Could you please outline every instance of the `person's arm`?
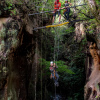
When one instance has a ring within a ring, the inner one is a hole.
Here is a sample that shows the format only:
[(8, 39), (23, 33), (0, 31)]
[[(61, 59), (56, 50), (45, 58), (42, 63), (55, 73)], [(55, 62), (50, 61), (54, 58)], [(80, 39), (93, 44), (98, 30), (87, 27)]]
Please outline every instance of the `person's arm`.
[(59, 8), (61, 9), (65, 9), (67, 7), (62, 7), (64, 8)]
[(56, 67), (57, 68), (58, 68), (57, 64)]
[(68, 2), (71, 7), (72, 3)]
[(49, 68), (51, 72), (51, 68), (49, 66)]

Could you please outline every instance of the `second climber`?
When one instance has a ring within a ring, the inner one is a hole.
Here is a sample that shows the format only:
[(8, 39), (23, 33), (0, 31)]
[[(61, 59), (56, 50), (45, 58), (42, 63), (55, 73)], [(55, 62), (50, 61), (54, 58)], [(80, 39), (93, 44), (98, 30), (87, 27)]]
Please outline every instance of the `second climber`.
[(63, 5), (66, 6), (61, 9), (65, 9), (63, 13), (66, 19), (66, 23), (69, 19), (70, 8), (69, 5), (71, 6), (72, 4), (69, 2), (67, 1), (69, 0), (65, 0), (65, 4)]

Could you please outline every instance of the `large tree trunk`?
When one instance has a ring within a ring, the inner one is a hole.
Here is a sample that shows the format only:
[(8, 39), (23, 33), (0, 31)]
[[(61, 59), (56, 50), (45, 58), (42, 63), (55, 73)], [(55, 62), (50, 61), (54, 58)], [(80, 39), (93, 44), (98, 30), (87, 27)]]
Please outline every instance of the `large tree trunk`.
[(91, 44), (89, 48), (90, 52), (91, 55), (93, 59), (93, 63), (92, 66), (93, 68), (91, 74), (89, 78), (89, 80), (85, 86), (85, 100), (96, 100), (96, 97), (98, 99), (100, 95), (100, 90), (99, 92), (100, 88), (99, 86), (100, 84), (100, 59), (97, 51), (96, 44), (94, 43), (92, 44)]
[[(93, 39), (95, 40), (90, 39), (92, 40), (90, 41), (88, 41), (88, 45), (86, 45), (90, 47), (89, 48), (86, 53), (87, 53), (86, 64), (86, 83), (85, 87), (84, 100), (100, 100), (99, 95), (100, 97), (100, 46), (99, 46), (100, 44), (99, 40), (100, 36), (99, 34), (100, 31), (97, 26), (97, 33)], [(87, 38), (89, 38), (88, 36)]]
[(96, 0), (88, 0), (88, 4), (92, 12), (96, 19), (99, 24), (100, 24), (100, 11), (98, 6), (95, 1)]

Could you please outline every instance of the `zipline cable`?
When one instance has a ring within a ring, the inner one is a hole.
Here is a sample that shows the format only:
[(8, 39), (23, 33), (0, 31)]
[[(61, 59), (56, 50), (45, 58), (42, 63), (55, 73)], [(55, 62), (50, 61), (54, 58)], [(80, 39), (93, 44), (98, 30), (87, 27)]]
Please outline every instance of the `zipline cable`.
[[(44, 12), (39, 12), (31, 14), (28, 14), (29, 16), (34, 15), (46, 13), (51, 13), (49, 12), (53, 13), (55, 11), (42, 11)], [(70, 8), (74, 8), (79, 6), (88, 5), (86, 4), (80, 4), (82, 5), (78, 5), (69, 7)], [(62, 9), (61, 9), (59, 10), (64, 10)]]

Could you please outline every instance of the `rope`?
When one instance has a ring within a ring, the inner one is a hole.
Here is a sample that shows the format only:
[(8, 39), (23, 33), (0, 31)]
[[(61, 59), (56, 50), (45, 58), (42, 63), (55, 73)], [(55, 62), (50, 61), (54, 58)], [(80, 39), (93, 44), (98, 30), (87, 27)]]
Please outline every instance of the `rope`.
[[(43, 32), (42, 32), (41, 45), (41, 100), (42, 100), (42, 93), (43, 95), (42, 90), (42, 72), (43, 74), (42, 65), (42, 48), (43, 36)], [(42, 27), (43, 25), (43, 13), (42, 15)], [(42, 3), (43, 5), (43, 2)]]
[[(56, 45), (56, 33), (55, 35), (54, 42), (55, 40), (54, 47), (54, 63), (55, 61), (55, 54), (56, 50), (55, 52), (56, 48), (55, 49)], [(55, 31), (55, 28), (54, 29)]]
[[(36, 85), (37, 77), (37, 36), (36, 38), (36, 47), (35, 54), (36, 58), (35, 56), (36, 61), (36, 65), (35, 72), (35, 99), (33, 100), (36, 100), (37, 92), (37, 88), (36, 90), (37, 84)], [(37, 18), (38, 20), (38, 16), (37, 14)], [(38, 8), (37, 9), (38, 11)]]
[[(54, 28), (55, 32), (55, 38), (54, 51), (54, 61), (56, 64), (57, 65), (58, 56), (59, 52), (59, 33), (58, 35), (59, 31), (59, 30)], [(56, 100), (56, 84), (55, 86), (55, 100)], [(58, 55), (55, 55), (56, 54)]]
[[(44, 57), (47, 62), (47, 56), (46, 58), (48, 48), (47, 50), (47, 43), (45, 43), (44, 46), (45, 53), (45, 57)], [(47, 97), (47, 89), (46, 91), (47, 84), (47, 80), (45, 83), (45, 100)], [(44, 35), (45, 33), (44, 38), (45, 36), (45, 41), (49, 40), (47, 39), (47, 35), (48, 35), (46, 30), (44, 30)], [(46, 81), (46, 77), (45, 75), (45, 79)], [(46, 66), (46, 61), (45, 64)]]
[[(30, 17), (31, 15), (43, 14), (43, 13), (50, 13), (50, 12), (53, 13), (54, 11), (44, 11), (45, 12), (33, 13), (33, 14), (28, 14)], [(88, 4), (76, 5), (76, 6), (72, 6), (68, 8), (74, 8), (79, 6), (87, 5)], [(63, 9), (60, 9), (60, 10), (63, 10)], [(65, 9), (65, 8), (64, 8)]]
[(36, 63), (35, 76), (35, 100), (36, 100), (36, 96), (37, 94), (36, 95), (37, 90), (36, 89), (37, 85), (36, 87), (37, 75), (37, 54), (38, 56), (37, 49), (37, 37), (36, 39), (36, 52), (35, 57), (36, 55), (35, 60), (36, 58)]
[(56, 100), (56, 85), (55, 87), (55, 100)]
[[(59, 33), (58, 35), (59, 31), (58, 29), (57, 31), (57, 60), (58, 60), (59, 48)], [(57, 66), (57, 62), (56, 60), (56, 64)]]
[(42, 100), (42, 37), (41, 39), (41, 100)]
[[(56, 34), (55, 35), (54, 41), (55, 41), (54, 43), (54, 64), (56, 59), (56, 55), (55, 54), (56, 53)], [(56, 85), (55, 85), (55, 100), (56, 100)], [(54, 29), (56, 31), (55, 27)], [(57, 33), (55, 32), (55, 33)]]
[[(58, 35), (59, 31), (59, 30), (54, 28), (55, 32), (55, 38), (54, 51), (54, 63), (55, 61), (57, 66), (57, 62), (59, 53), (59, 33)], [(57, 55), (55, 55), (56, 52)]]

